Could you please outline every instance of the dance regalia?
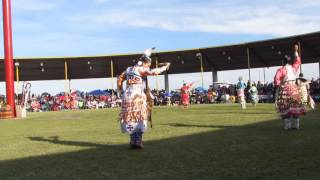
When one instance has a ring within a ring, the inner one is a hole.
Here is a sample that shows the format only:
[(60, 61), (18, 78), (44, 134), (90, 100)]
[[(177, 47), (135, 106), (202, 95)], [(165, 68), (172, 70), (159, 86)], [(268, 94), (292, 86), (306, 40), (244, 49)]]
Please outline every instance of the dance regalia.
[(287, 118), (291, 116), (299, 116), (305, 113), (300, 96), (298, 87), (295, 82), (297, 73), (298, 73), (300, 65), (301, 65), (301, 60), (299, 56), (297, 56), (293, 65), (288, 64), (284, 66), (277, 70), (275, 77), (275, 82), (274, 82), (276, 86), (279, 86), (279, 91), (277, 101), (277, 105), (279, 112), (280, 112), (283, 119)]
[(309, 83), (306, 79), (302, 78), (297, 78), (296, 82), (298, 87), (300, 96), (302, 101), (302, 104), (307, 105), (308, 103), (308, 99), (309, 95), (308, 91), (310, 87), (309, 88)]
[(237, 89), (238, 101), (241, 105), (242, 110), (243, 109), (247, 108), (246, 107), (245, 92), (244, 91), (246, 87), (246, 85), (242, 80), (238, 82), (237, 85)]
[(168, 66), (164, 66), (160, 68), (150, 69), (151, 68), (146, 68), (142, 66), (137, 65), (132, 67), (127, 68), (125, 72), (120, 75), (118, 81), (122, 78), (123, 81), (126, 80), (126, 88), (123, 93), (121, 98), (122, 98), (121, 110), (120, 115), (121, 132), (130, 134), (131, 138), (130, 145), (138, 148), (142, 148), (142, 135), (147, 129), (147, 124), (149, 113), (147, 105), (146, 84), (144, 80), (146, 76), (160, 74), (166, 70)]
[(310, 88), (310, 84), (307, 80), (302, 77), (298, 77), (300, 78), (297, 78), (296, 82), (298, 87), (300, 96), (302, 101), (302, 104), (306, 107), (308, 105), (312, 108), (310, 109), (315, 109), (315, 103), (311, 96), (310, 95), (310, 91), (309, 93)]
[(192, 83), (188, 85), (184, 85), (180, 90), (181, 90), (181, 102), (183, 106), (189, 106), (190, 104), (190, 102), (189, 91), (192, 86)]
[(305, 114), (305, 110), (301, 100), (298, 87), (296, 84), (296, 77), (298, 73), (301, 64), (301, 60), (299, 56), (297, 54), (296, 56), (293, 65), (288, 64), (278, 69), (275, 76), (274, 81), (275, 85), (279, 87), (278, 97), (276, 99), (276, 103), (278, 110), (281, 115), (281, 116), (284, 121), (284, 129), (287, 129), (286, 130), (291, 128), (291, 119), (289, 118), (295, 118), (295, 127), (293, 128), (299, 129), (299, 120), (300, 122), (299, 116)]
[(252, 86), (249, 91), (250, 93), (251, 100), (254, 105), (258, 103), (259, 99), (258, 95), (258, 91), (256, 87), (254, 86)]

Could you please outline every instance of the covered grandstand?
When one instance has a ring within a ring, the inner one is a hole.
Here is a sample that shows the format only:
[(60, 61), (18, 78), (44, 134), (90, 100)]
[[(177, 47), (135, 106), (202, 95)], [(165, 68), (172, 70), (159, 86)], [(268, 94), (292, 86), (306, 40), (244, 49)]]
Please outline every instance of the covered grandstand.
[[(172, 62), (172, 67), (166, 76), (169, 74), (174, 74), (200, 72), (213, 72), (213, 81), (217, 81), (217, 71), (244, 69), (267, 67), (278, 66), (282, 65), (282, 60), (284, 55), (292, 55), (292, 43), (300, 43), (301, 47), (303, 63), (318, 63), (320, 59), (320, 32), (311, 33), (287, 37), (260, 41), (230, 45), (213, 47), (207, 47), (195, 49), (191, 49), (157, 52), (152, 55), (154, 60), (153, 67), (156, 63), (167, 62)], [(15, 63), (15, 79), (22, 81), (47, 80), (63, 80), (97, 78), (105, 78), (114, 77), (121, 72), (127, 67), (136, 63), (141, 55), (140, 53), (134, 53), (132, 54), (104, 55), (100, 56), (74, 57), (48, 57), (26, 58), (18, 58), (14, 59)], [(4, 72), (4, 61), (0, 60), (0, 71)], [(1, 73), (0, 80), (4, 82), (4, 73)], [(164, 79), (168, 82), (168, 77)]]

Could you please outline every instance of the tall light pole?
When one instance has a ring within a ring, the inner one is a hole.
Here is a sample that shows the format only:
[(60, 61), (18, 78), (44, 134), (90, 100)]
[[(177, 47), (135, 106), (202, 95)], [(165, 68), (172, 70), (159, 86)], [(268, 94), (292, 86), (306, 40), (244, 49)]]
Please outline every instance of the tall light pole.
[(14, 117), (16, 116), (15, 111), (14, 87), (14, 71), (13, 54), (12, 35), (11, 14), (11, 0), (2, 0), (3, 14), (3, 25), (4, 43), (5, 67), (6, 90), (7, 105), (8, 104), (12, 108)]
[(200, 65), (201, 77), (202, 88), (204, 88), (204, 81), (203, 66), (203, 60), (202, 53), (200, 52), (195, 55), (199, 58), (200, 61)]

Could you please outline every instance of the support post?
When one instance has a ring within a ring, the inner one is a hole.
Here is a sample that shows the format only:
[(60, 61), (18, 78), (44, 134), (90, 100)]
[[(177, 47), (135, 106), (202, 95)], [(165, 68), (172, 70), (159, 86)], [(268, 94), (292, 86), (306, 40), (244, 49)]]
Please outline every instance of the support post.
[(266, 71), (264, 66), (263, 70), (264, 76), (264, 83), (266, 83)]
[(200, 52), (198, 53), (197, 54), (198, 58), (199, 56), (200, 64), (201, 78), (202, 89), (203, 87), (204, 89), (204, 81), (203, 66), (203, 60), (202, 53)]
[(65, 78), (66, 90), (66, 94), (70, 93), (70, 82), (68, 78), (68, 64), (66, 60), (65, 61), (65, 67), (64, 65), (65, 69)]
[(212, 81), (213, 83), (218, 81), (218, 76), (217, 72), (213, 67), (212, 70)]
[(16, 88), (16, 92), (18, 95), (19, 89), (18, 91), (19, 85), (19, 79), (20, 81), (19, 74), (20, 74), (19, 69), (19, 64), (18, 61), (15, 65), (16, 69), (16, 82), (17, 80)]
[(6, 88), (6, 92), (7, 104), (12, 108), (13, 112), (13, 117), (16, 117), (16, 112), (14, 94), (14, 74), (13, 53), (12, 35), (11, 14), (11, 0), (2, 0), (3, 14), (3, 29), (4, 41), (5, 69)]
[[(159, 89), (158, 79), (158, 75), (156, 75), (156, 89), (157, 93)], [(158, 56), (156, 56), (156, 68), (158, 68)]]
[(164, 73), (165, 86), (165, 90), (168, 94), (169, 92), (169, 77), (167, 72)]
[(247, 60), (248, 66), (249, 78), (250, 84), (251, 82), (251, 76), (250, 63), (250, 51), (248, 47), (247, 48)]
[(111, 79), (111, 85), (112, 91), (112, 95), (111, 100), (114, 95), (114, 72), (113, 59), (111, 59), (110, 64)]

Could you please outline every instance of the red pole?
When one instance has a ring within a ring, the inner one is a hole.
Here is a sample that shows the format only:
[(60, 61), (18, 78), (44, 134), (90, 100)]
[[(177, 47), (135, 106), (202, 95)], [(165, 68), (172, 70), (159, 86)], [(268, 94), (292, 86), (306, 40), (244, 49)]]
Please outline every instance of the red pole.
[(3, 23), (4, 43), (5, 64), (5, 71), (6, 87), (6, 91), (7, 103), (12, 109), (14, 113), (14, 117), (16, 116), (15, 111), (14, 87), (14, 72), (13, 55), (12, 36), (11, 15), (11, 0), (2, 0), (3, 14)]

